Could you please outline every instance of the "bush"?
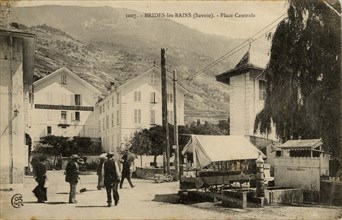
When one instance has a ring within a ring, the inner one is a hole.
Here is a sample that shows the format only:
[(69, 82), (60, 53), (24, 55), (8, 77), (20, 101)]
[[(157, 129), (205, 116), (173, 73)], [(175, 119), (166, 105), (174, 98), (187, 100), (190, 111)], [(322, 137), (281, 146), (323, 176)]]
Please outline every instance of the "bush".
[(99, 161), (93, 161), (89, 163), (86, 163), (86, 168), (87, 170), (91, 170), (96, 171), (99, 164)]
[[(94, 143), (90, 137), (80, 137), (76, 136), (72, 138), (71, 138), (60, 136), (48, 135), (50, 136), (45, 136), (41, 138), (41, 144), (39, 144), (36, 148), (36, 152), (39, 153), (50, 155), (61, 155), (65, 157), (69, 157), (73, 154), (96, 154), (101, 152), (101, 145)], [(47, 145), (52, 147), (47, 147), (43, 145)]]
[(45, 147), (40, 144), (39, 144), (35, 146), (35, 148), (34, 152), (39, 154), (46, 155), (53, 155), (55, 154), (55, 150), (51, 147)]

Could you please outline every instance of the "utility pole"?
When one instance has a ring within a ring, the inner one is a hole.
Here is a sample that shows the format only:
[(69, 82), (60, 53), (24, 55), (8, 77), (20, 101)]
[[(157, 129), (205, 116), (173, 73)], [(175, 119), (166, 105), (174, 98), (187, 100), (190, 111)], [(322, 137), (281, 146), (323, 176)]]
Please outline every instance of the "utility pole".
[(178, 134), (177, 115), (177, 99), (176, 86), (177, 82), (176, 75), (176, 70), (174, 70), (173, 73), (173, 94), (174, 100), (173, 98), (174, 104), (174, 142), (175, 149), (176, 151), (175, 158), (174, 163), (175, 161), (175, 168), (176, 176), (175, 180), (178, 181), (179, 177), (179, 149), (178, 138)]
[[(162, 96), (162, 116), (163, 136), (164, 149), (163, 156), (163, 167), (164, 175), (165, 173), (169, 175), (170, 175), (170, 150), (169, 135), (169, 131), (167, 117), (167, 88), (166, 77), (165, 56), (165, 48), (161, 48), (161, 66)], [(166, 163), (165, 160), (165, 156), (166, 158)]]

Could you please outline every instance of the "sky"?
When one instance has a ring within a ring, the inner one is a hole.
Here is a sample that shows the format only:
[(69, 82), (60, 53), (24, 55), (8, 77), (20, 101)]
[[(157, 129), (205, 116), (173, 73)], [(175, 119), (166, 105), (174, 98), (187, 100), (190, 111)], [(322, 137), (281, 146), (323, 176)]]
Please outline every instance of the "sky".
[[(191, 13), (191, 17), (178, 17), (168, 18), (174, 21), (203, 32), (222, 36), (230, 38), (248, 38), (286, 13), (287, 7), (287, 2), (278, 0), (268, 1), (236, 1), (231, 0), (225, 1), (145, 1), (123, 1), (101, 0), (95, 0), (91, 1), (87, 0), (70, 1), (60, 0), (49, 1), (41, 0), (21, 0), (17, 3), (17, 7), (26, 6), (51, 5), (77, 5), (90, 7), (95, 6), (109, 6), (115, 8), (126, 8), (145, 13), (168, 13), (175, 16), (175, 13)], [(213, 15), (213, 17), (194, 17), (195, 13), (209, 15)], [(252, 17), (240, 17), (244, 14), (248, 14)], [(149, 19), (144, 17), (139, 17), (135, 19)], [(276, 23), (269, 27), (272, 28)]]

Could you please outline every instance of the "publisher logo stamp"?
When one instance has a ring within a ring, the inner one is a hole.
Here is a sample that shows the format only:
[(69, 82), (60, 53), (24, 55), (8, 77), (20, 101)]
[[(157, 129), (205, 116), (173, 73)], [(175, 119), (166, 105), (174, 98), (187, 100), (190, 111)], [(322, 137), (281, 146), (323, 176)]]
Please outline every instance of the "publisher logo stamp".
[(15, 208), (19, 208), (24, 205), (23, 202), (23, 196), (20, 194), (16, 194), (12, 197), (11, 202), (12, 206)]

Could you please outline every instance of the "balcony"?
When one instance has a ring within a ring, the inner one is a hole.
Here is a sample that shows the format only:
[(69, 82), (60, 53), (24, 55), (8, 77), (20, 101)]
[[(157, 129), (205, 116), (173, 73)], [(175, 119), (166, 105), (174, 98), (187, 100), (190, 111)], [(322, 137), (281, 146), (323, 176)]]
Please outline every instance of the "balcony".
[(66, 119), (60, 119), (59, 124), (58, 122), (58, 126), (62, 128), (66, 128), (70, 126), (70, 124), (68, 124)]

